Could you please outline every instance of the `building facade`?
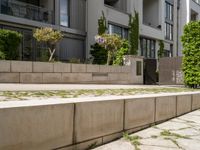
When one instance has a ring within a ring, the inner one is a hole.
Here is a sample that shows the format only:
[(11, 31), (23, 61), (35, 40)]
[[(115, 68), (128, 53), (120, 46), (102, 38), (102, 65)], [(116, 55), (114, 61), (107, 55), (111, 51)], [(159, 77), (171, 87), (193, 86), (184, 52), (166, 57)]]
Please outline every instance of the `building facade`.
[(139, 55), (146, 57), (144, 58), (156, 59), (160, 40), (164, 41), (164, 54), (168, 57), (182, 55), (182, 48), (180, 38), (183, 33), (184, 25), (193, 20), (200, 20), (200, 0), (50, 0), (0, 0), (0, 28), (15, 30), (21, 32), (23, 35), (23, 40), (20, 46), (20, 60), (38, 60), (43, 56), (42, 52), (45, 47), (46, 46), (36, 42), (32, 35), (33, 29), (47, 26), (62, 31), (64, 35), (64, 39), (58, 45), (56, 55), (60, 61), (68, 61), (73, 58), (83, 60), (85, 60), (90, 57), (90, 46), (94, 44), (95, 40), (94, 38), (98, 31), (98, 20), (102, 15), (102, 11), (103, 11), (107, 20), (108, 31), (107, 32), (111, 34), (114, 33), (118, 34), (123, 38), (128, 39), (128, 30), (129, 16), (136, 11), (139, 13), (140, 29), (140, 38)]

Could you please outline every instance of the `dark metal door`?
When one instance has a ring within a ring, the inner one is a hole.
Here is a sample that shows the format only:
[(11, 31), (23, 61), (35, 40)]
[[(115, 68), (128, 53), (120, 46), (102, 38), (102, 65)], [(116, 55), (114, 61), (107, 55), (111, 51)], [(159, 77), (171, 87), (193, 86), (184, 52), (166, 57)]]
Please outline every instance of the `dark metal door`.
[(155, 85), (157, 81), (157, 72), (156, 74), (157, 66), (157, 60), (155, 59), (144, 59), (144, 84), (149, 85)]

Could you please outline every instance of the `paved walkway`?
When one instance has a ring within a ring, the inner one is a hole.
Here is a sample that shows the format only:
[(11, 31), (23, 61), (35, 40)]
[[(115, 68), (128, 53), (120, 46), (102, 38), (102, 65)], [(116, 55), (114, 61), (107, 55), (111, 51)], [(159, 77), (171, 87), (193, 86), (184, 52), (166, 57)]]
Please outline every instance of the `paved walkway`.
[(200, 150), (200, 110), (193, 112), (185, 115), (178, 118), (176, 118), (164, 123), (147, 129), (136, 133), (126, 138), (130, 140), (125, 140), (124, 138), (114, 142), (95, 149), (96, 150)]
[(37, 91), (54, 90), (67, 90), (89, 89), (124, 89), (141, 88), (152, 88), (169, 87), (175, 87), (173, 86), (160, 86), (154, 85), (156, 86), (148, 85), (113, 85), (105, 84), (107, 85), (101, 84), (0, 84), (0, 91)]

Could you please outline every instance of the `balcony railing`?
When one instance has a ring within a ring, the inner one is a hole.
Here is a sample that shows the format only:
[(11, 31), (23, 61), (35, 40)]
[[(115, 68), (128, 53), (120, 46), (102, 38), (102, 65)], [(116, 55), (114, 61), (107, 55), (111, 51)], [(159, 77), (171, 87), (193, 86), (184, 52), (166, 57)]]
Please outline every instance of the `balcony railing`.
[(0, 13), (3, 14), (9, 15), (17, 17), (24, 18), (31, 20), (47, 23), (52, 24), (54, 24), (54, 11), (49, 10), (45, 8), (34, 5), (27, 3), (22, 2), (15, 0), (1, 0), (1, 2)]

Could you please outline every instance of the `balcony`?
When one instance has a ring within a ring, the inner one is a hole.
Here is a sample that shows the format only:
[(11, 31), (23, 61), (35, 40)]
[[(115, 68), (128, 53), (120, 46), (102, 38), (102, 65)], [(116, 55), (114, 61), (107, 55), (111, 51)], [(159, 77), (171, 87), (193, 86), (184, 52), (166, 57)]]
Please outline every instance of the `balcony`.
[[(12, 16), (16, 17), (23, 18), (36, 21), (42, 22), (50, 24), (54, 24), (54, 11), (44, 7), (36, 5), (34, 5), (33, 1), (30, 3), (23, 2), (19, 0), (1, 0), (0, 6), (1, 5), (0, 9), (0, 13), (3, 14)], [(48, 6), (52, 6), (51, 5), (47, 5), (46, 2), (48, 3), (50, 1), (40, 1), (40, 3), (45, 2), (44, 4)], [(39, 1), (34, 1), (37, 2), (39, 3)]]

